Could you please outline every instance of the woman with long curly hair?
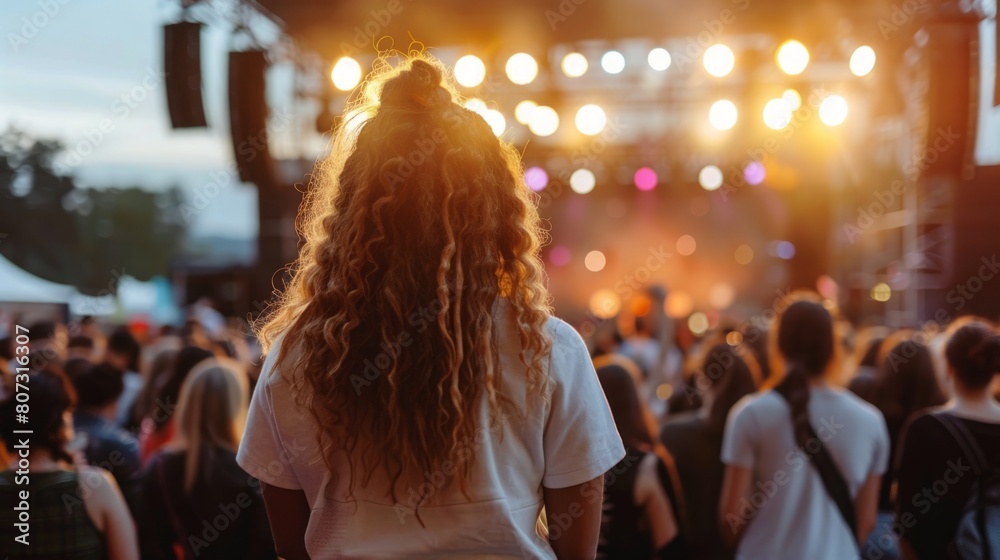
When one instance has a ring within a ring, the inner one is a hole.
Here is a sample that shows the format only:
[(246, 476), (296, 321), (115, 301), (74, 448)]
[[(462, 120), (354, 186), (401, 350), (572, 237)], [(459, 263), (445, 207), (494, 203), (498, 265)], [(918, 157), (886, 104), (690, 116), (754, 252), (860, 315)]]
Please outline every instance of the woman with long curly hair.
[(238, 456), (239, 465), (261, 481), (278, 553), (284, 558), (467, 557), (594, 557), (599, 533), (603, 475), (625, 455), (584, 343), (572, 328), (551, 316), (538, 253), (542, 234), (516, 150), (496, 137), (480, 115), (462, 108), (435, 60), (417, 56), (393, 68), (384, 60), (350, 107), (306, 196), (299, 223), (304, 242), (291, 279), (276, 306), (257, 327), (266, 355)]

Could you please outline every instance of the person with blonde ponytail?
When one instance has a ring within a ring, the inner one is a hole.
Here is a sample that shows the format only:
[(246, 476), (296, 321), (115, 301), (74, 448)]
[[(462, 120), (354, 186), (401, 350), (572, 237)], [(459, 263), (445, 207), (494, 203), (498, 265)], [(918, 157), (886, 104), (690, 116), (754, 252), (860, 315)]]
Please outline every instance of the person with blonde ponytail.
[(143, 475), (139, 529), (143, 558), (272, 559), (276, 557), (258, 482), (248, 477), (237, 467), (235, 454), (245, 425), (249, 392), (248, 380), (240, 365), (228, 359), (210, 359), (202, 362), (193, 369), (181, 388), (174, 439), (152, 458)]
[(278, 552), (284, 558), (581, 558), (595, 555), (600, 525), (603, 476), (625, 453), (584, 343), (575, 330), (550, 315), (539, 250), (543, 234), (516, 148), (498, 138), (480, 115), (463, 107), (435, 60), (420, 55), (393, 66), (383, 57), (371, 78), (357, 90), (334, 137), (332, 152), (315, 174), (299, 217), (303, 246), (279, 301), (258, 326), (266, 357), (238, 457), (241, 467), (261, 480)]
[(735, 559), (786, 559), (837, 560), (860, 557), (860, 546), (875, 525), (881, 477), (888, 468), (889, 438), (885, 421), (878, 409), (828, 381), (839, 370), (833, 317), (816, 296), (795, 293), (787, 307), (780, 312), (771, 336), (771, 363), (777, 375), (770, 390), (744, 397), (729, 413), (724, 435), (721, 458), (726, 466), (719, 509), (722, 537), (736, 547)]

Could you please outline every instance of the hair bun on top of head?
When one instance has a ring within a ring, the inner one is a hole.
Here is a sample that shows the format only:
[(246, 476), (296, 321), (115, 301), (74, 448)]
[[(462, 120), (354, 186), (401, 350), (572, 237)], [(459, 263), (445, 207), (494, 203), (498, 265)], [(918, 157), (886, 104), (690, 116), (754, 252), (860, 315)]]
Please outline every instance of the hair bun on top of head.
[(401, 72), (396, 76), (388, 80), (383, 86), (380, 97), (380, 104), (384, 106), (403, 108), (411, 110), (442, 109), (449, 107), (452, 103), (452, 97), (448, 90), (442, 86), (442, 74), (438, 68), (423, 60), (417, 59), (410, 62), (410, 68)]
[(995, 373), (1000, 372), (1000, 336), (994, 335), (985, 338), (972, 348), (969, 354), (970, 360), (979, 368), (986, 372)]

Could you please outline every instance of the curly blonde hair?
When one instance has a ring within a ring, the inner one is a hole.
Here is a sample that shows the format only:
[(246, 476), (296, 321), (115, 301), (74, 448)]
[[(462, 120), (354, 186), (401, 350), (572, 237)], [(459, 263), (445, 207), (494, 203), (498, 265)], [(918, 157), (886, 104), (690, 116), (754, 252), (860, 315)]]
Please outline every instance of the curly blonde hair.
[[(462, 107), (439, 62), (421, 54), (393, 68), (384, 58), (354, 97), (333, 140), (331, 154), (318, 166), (300, 212), (298, 228), (304, 241), (287, 286), (276, 305), (256, 326), (266, 353), (283, 334), (275, 367), (289, 380), (295, 400), (311, 411), (324, 461), (333, 474), (334, 456), (346, 450), (351, 464), (349, 491), (354, 491), (358, 472), (364, 487), (379, 466), (392, 480), (388, 493), (395, 497), (399, 481), (412, 483), (452, 462), (463, 494), (468, 498), (468, 442), (476, 435), (480, 398), (486, 398), (494, 425), (513, 401), (501, 391), (503, 375), (527, 375), (529, 391), (548, 383), (543, 364), (552, 346), (545, 328), (550, 312), (539, 251), (543, 236), (530, 190), (525, 186), (518, 152), (496, 137), (482, 117)], [(519, 333), (521, 371), (502, 371), (493, 313), (503, 298), (509, 302)]]

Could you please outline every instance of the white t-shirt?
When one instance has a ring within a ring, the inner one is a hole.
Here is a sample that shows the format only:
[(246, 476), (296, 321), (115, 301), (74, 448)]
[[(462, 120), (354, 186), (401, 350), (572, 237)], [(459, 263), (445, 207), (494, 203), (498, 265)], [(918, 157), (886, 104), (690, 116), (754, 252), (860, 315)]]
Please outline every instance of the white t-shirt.
[[(484, 398), (480, 413), (480, 428), (469, 446), (471, 502), (462, 496), (457, 484), (443, 485), (449, 473), (425, 473), (429, 498), (417, 511), (426, 528), (421, 527), (411, 507), (422, 489), (412, 488), (394, 504), (383, 475), (377, 474), (368, 487), (354, 486), (354, 501), (347, 501), (346, 459), (337, 459), (344, 467), (335, 483), (318, 453), (310, 412), (295, 406), (286, 382), (277, 371), (267, 375), (273, 365), (274, 349), (263, 364), (263, 377), (256, 387), (237, 461), (247, 472), (267, 484), (288, 489), (302, 489), (312, 509), (305, 537), (307, 550), (313, 558), (435, 558), (447, 556), (466, 558), (555, 558), (551, 545), (536, 532), (536, 523), (543, 505), (542, 487), (561, 488), (580, 484), (606, 473), (626, 454), (583, 341), (572, 327), (552, 317), (547, 326), (554, 342), (547, 370), (554, 384), (547, 402), (539, 392), (526, 396), (526, 380), (518, 356), (519, 340), (509, 304), (500, 303), (497, 314), (504, 392), (516, 403), (517, 413), (508, 415), (501, 430), (488, 428), (488, 409)], [(332, 499), (324, 497), (326, 486), (336, 483)], [(600, 495), (583, 495), (580, 500), (600, 501)]]
[[(858, 546), (834, 501), (829, 496), (816, 469), (795, 443), (788, 404), (778, 393), (769, 391), (745, 397), (734, 407), (728, 416), (721, 457), (723, 463), (751, 469), (753, 473), (752, 494), (741, 503), (741, 518), (724, 520), (730, 528), (751, 519), (738, 545), (736, 559), (779, 559), (842, 560), (858, 557)], [(889, 454), (889, 437), (883, 416), (877, 409), (846, 390), (824, 387), (810, 389), (809, 414), (811, 423), (848, 485), (852, 499), (866, 478), (886, 472)]]

